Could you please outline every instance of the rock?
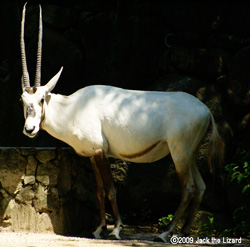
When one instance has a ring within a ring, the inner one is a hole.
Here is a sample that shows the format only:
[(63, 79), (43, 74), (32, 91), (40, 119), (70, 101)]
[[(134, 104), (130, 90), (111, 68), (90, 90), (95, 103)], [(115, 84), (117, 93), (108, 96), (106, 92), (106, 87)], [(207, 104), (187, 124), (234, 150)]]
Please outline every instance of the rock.
[(51, 187), (48, 192), (48, 204), (47, 206), (49, 211), (51, 212), (55, 212), (55, 213), (59, 211), (60, 207), (59, 196), (58, 189), (54, 187)]
[(48, 209), (48, 198), (47, 200), (48, 194), (48, 190), (40, 184), (39, 183), (35, 191), (35, 196), (33, 202), (34, 207), (37, 212), (46, 212)]
[(40, 151), (36, 153), (36, 157), (42, 164), (43, 162), (43, 164), (56, 158), (56, 155), (55, 150), (40, 150)]
[(2, 188), (0, 188), (0, 201), (2, 197), (3, 198), (8, 198), (9, 196), (7, 192)]
[(28, 176), (34, 176), (36, 175), (37, 163), (36, 158), (35, 160), (34, 156), (30, 155), (28, 157), (28, 163), (27, 163), (25, 175)]
[(57, 189), (53, 187), (48, 189), (43, 186), (40, 184), (36, 187), (35, 192), (35, 196), (33, 202), (34, 207), (36, 211), (40, 213), (43, 212), (49, 212), (47, 213), (56, 212), (54, 213), (59, 212), (60, 207), (58, 190)]
[(116, 159), (110, 159), (110, 165), (112, 173), (113, 178), (115, 182), (120, 184), (125, 183), (126, 177), (128, 170), (128, 166), (129, 168), (128, 162)]
[(37, 213), (34, 208), (31, 205), (21, 204), (16, 203), (14, 199), (9, 202), (8, 206), (5, 211), (3, 216), (4, 222), (8, 223), (8, 230), (12, 231), (41, 232), (53, 232), (53, 225), (50, 217), (49, 214), (43, 213)]
[(50, 177), (47, 175), (38, 175), (37, 177), (36, 175), (36, 180), (46, 186), (49, 186), (50, 184)]
[(23, 176), (25, 172), (26, 162), (27, 164), (26, 159), (22, 156), (20, 154), (16, 149), (12, 148), (0, 148), (0, 182), (2, 186), (9, 194), (13, 195), (16, 190), (16, 189), (18, 182), (22, 181), (22, 176)]
[(14, 195), (18, 195), (16, 194), (20, 193), (21, 190), (23, 186), (23, 181), (22, 181), (18, 183), (16, 189), (14, 193)]
[(22, 155), (27, 156), (28, 155), (32, 155), (36, 153), (36, 149), (34, 148), (22, 148), (21, 151)]
[(60, 169), (57, 167), (51, 162), (48, 162), (44, 164), (39, 164), (37, 170), (36, 178), (37, 180), (38, 181), (44, 184), (44, 185), (48, 185), (53, 186), (57, 185), (59, 172), (60, 172)]
[(29, 176), (25, 176), (24, 179), (24, 185), (30, 184), (31, 185), (35, 184), (35, 176), (31, 176), (33, 175)]
[(27, 186), (23, 188), (21, 188), (20, 192), (16, 194), (15, 200), (19, 203), (27, 204), (31, 204), (34, 197), (34, 191), (33, 191), (31, 186)]

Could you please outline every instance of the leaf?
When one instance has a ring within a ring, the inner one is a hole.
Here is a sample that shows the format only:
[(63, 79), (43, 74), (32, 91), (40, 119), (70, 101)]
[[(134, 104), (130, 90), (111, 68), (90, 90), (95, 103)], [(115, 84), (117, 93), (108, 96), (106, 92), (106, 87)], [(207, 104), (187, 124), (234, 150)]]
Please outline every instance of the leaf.
[(212, 217), (208, 216), (209, 221), (211, 225), (212, 225), (214, 221), (214, 217)]
[(244, 177), (244, 175), (240, 173), (239, 173), (237, 177), (237, 178), (238, 183), (242, 183), (241, 182)]
[(246, 190), (250, 189), (250, 184), (248, 184), (244, 186), (242, 190), (242, 193), (245, 193), (246, 191)]
[(241, 173), (237, 172), (234, 172), (231, 177), (231, 181), (235, 180), (239, 175)]
[(239, 167), (240, 166), (235, 166), (233, 169), (233, 171), (236, 171)]

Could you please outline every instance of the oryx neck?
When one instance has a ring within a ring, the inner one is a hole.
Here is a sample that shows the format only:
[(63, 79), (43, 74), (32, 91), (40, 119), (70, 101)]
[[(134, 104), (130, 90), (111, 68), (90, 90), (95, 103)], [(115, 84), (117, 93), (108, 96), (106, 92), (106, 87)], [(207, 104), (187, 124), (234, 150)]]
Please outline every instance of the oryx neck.
[(70, 99), (66, 96), (63, 95), (51, 93), (47, 95), (44, 106), (44, 119), (42, 123), (41, 124), (41, 128), (46, 131), (53, 136), (63, 141), (67, 131), (67, 127), (70, 121), (69, 122), (71, 112), (70, 110), (71, 106)]

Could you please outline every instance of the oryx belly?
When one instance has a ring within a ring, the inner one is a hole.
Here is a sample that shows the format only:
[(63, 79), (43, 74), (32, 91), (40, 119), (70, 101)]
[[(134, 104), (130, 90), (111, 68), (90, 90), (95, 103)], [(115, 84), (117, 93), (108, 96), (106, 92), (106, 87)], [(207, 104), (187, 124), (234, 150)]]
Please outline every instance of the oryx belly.
[(158, 141), (149, 146), (141, 145), (141, 147), (133, 148), (133, 146), (127, 146), (126, 150), (123, 151), (125, 152), (119, 152), (118, 150), (114, 150), (110, 149), (110, 153), (109, 156), (114, 157), (133, 162), (138, 163), (150, 163), (158, 160), (164, 157), (169, 154), (169, 150), (168, 147), (167, 142), (163, 141)]

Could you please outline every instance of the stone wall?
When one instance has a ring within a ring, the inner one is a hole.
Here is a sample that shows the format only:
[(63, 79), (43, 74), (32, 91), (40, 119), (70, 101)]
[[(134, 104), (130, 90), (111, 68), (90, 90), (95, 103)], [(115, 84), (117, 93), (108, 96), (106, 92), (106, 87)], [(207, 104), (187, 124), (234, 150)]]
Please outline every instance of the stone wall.
[(74, 151), (68, 148), (57, 149), (53, 148), (0, 148), (0, 230), (17, 231), (46, 232), (54, 232), (60, 234), (71, 234), (75, 235), (82, 234), (87, 234), (93, 230), (98, 219), (98, 213), (94, 190), (94, 179), (91, 166), (88, 159), (81, 158), (75, 155)]

